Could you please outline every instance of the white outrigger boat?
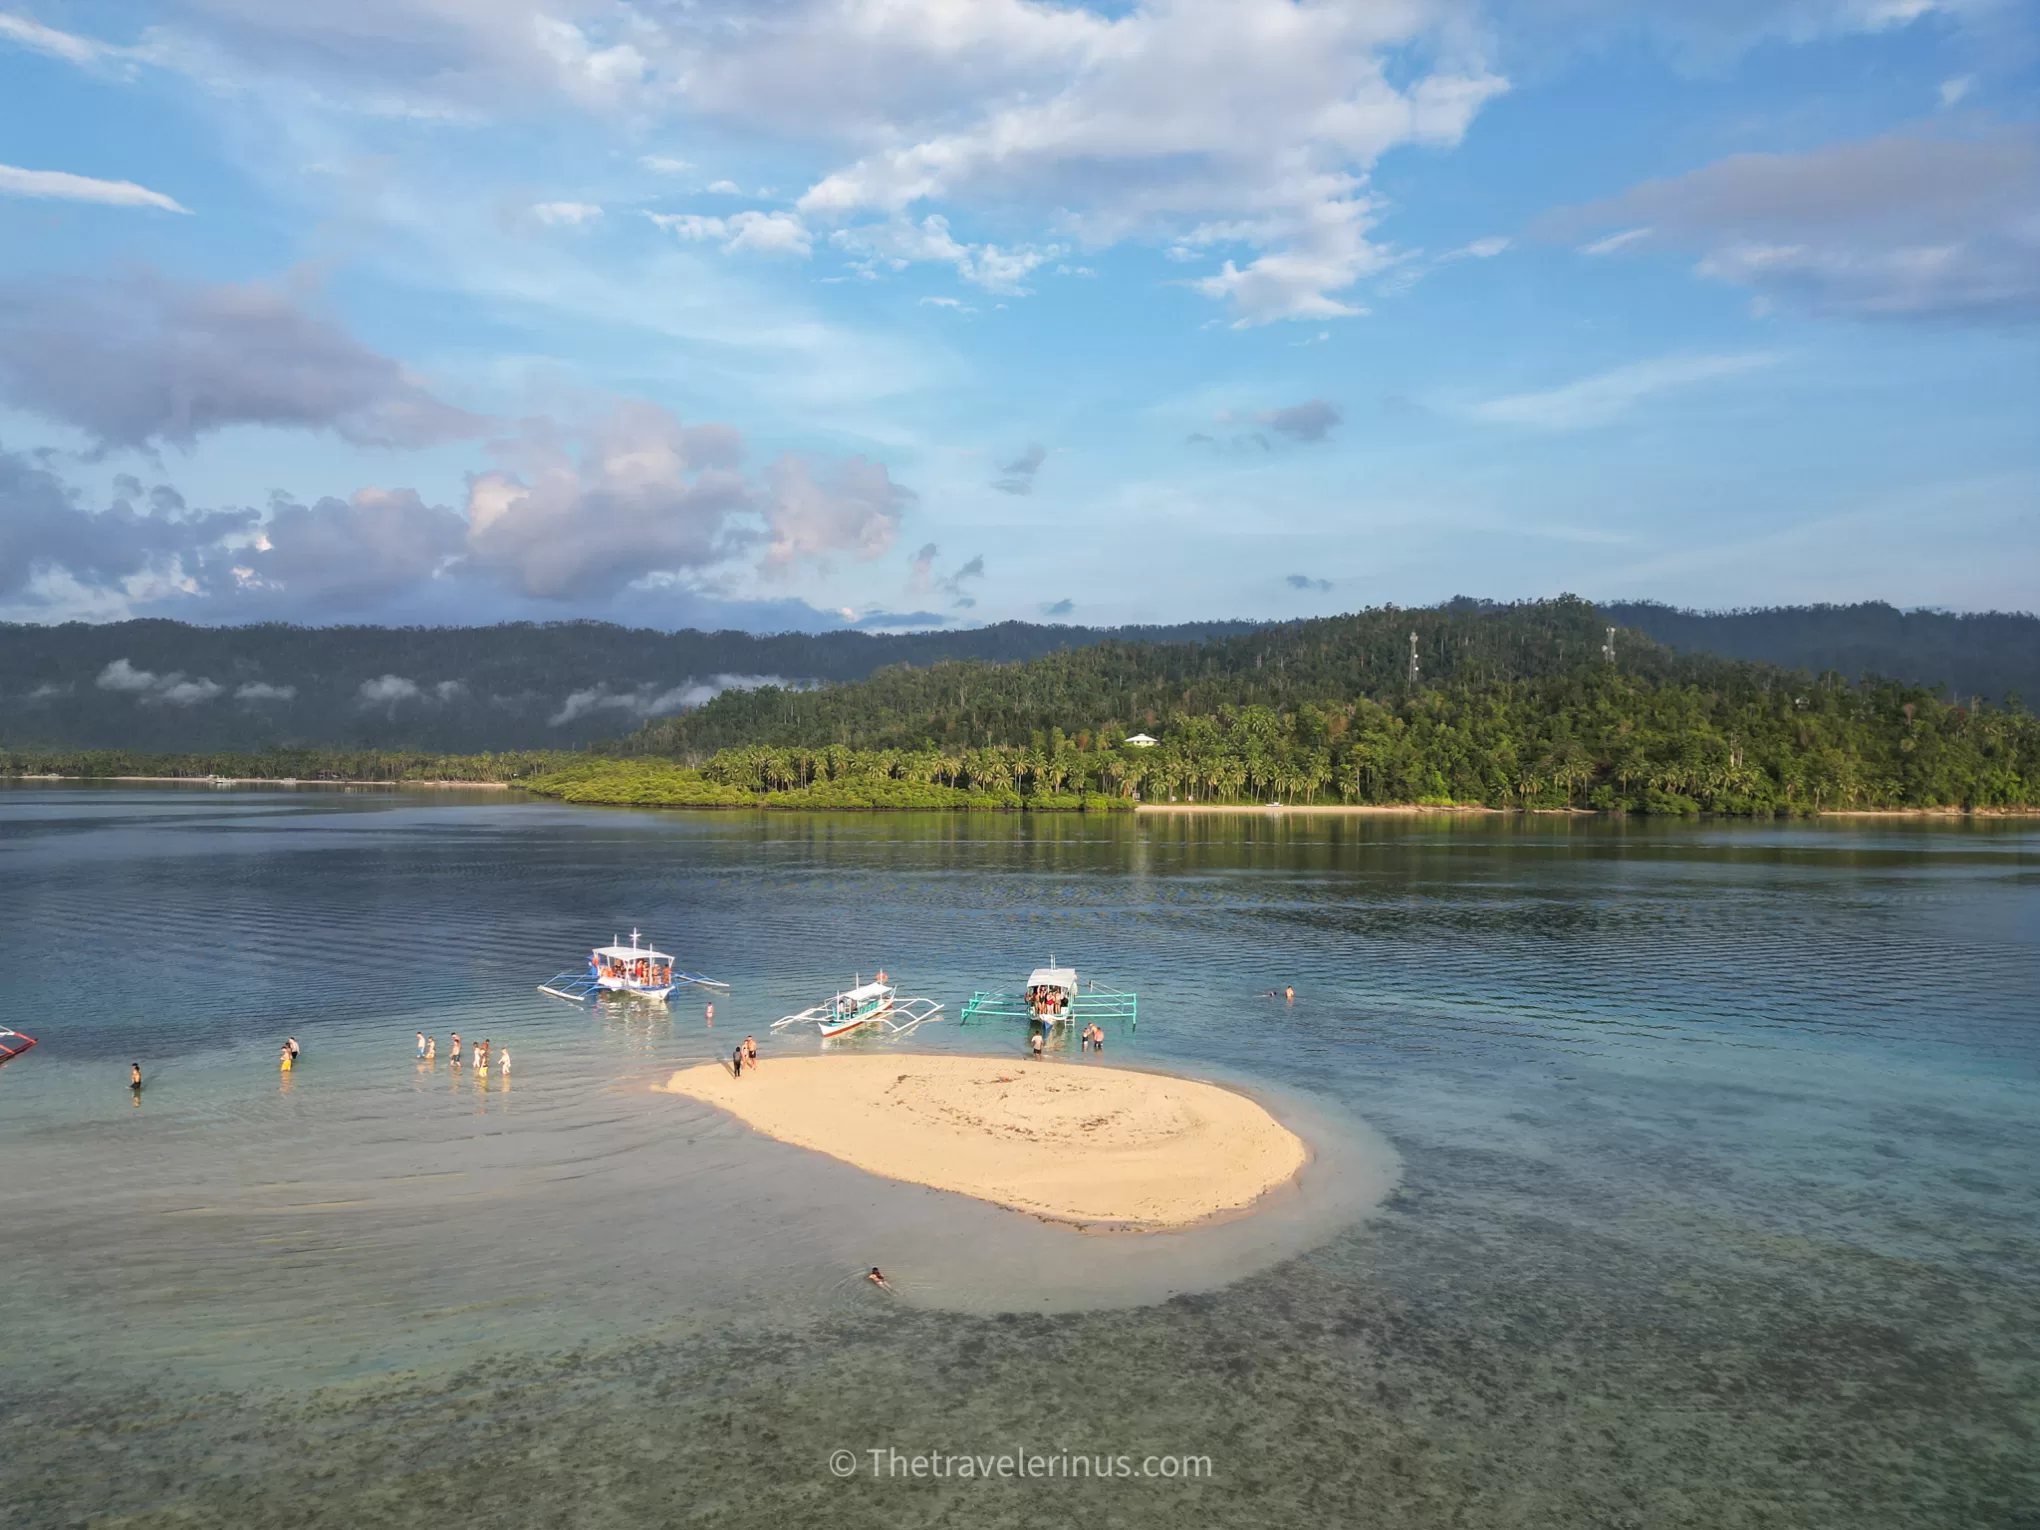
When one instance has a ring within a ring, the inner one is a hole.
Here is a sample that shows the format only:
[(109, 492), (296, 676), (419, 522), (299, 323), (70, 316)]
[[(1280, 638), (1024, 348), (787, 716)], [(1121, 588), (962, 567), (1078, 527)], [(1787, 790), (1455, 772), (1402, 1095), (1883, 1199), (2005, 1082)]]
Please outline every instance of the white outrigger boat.
[(1033, 970), (1021, 992), (975, 992), (963, 1008), (958, 1024), (966, 1025), (975, 1020), (1022, 1019), (1049, 1032), (1057, 1025), (1109, 1021), (1124, 1023), (1130, 1030), (1137, 1029), (1137, 996), (1133, 992), (1118, 990), (1094, 982), (1080, 984), (1075, 968), (1056, 965), (1052, 955), (1049, 965)]
[(585, 1000), (607, 991), (663, 1000), (682, 983), (727, 990), (727, 983), (677, 969), (672, 956), (641, 944), (640, 932), (633, 928), (628, 947), (613, 936), (611, 945), (592, 949), (586, 971), (561, 973), (539, 986), (540, 991), (571, 1000)]
[(923, 997), (899, 999), (896, 987), (886, 982), (882, 970), (872, 983), (854, 982), (853, 986), (816, 1005), (773, 1022), (772, 1030), (803, 1023), (814, 1023), (825, 1040), (867, 1026), (875, 1026), (895, 1035), (905, 1034), (938, 1017), (943, 1005)]

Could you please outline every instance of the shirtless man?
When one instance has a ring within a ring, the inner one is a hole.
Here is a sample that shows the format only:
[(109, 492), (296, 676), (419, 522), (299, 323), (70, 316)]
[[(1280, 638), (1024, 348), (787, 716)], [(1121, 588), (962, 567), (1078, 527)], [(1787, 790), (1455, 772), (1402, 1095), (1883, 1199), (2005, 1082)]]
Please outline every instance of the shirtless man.
[(747, 1036), (744, 1041), (743, 1048), (746, 1065), (754, 1071), (758, 1064), (757, 1045), (754, 1036)]

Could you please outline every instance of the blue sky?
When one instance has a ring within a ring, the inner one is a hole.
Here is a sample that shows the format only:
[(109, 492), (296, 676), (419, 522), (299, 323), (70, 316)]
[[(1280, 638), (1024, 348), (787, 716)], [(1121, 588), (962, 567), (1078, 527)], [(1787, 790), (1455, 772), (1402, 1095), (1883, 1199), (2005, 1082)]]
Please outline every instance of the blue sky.
[(0, 618), (445, 621), (574, 617), (747, 628), (1300, 616), (1387, 602), (1578, 593), (1710, 607), (1826, 600), (2032, 610), (2040, 559), (2040, 32), (2028, 7), (1991, 0), (1726, 0), (1706, 6), (1591, 0), (1027, 4), (1009, 0), (765, 0), (747, 5), (514, 0), (177, 0), (151, 7), (0, 1)]

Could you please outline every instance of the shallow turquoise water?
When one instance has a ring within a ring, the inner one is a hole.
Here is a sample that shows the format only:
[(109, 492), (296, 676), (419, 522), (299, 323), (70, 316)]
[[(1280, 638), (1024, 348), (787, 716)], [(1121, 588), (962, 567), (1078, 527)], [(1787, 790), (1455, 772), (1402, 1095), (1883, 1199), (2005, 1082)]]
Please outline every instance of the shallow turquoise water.
[[(423, 794), (13, 789), (0, 793), (0, 1013), (43, 1045), (0, 1071), (0, 1228), (6, 1271), (0, 1502), (24, 1524), (1062, 1524), (2039, 1525), (2040, 830), (2019, 823), (1754, 825), (1532, 820), (654, 815)], [(1404, 1178), (1385, 1209), (1234, 1280), (1206, 1260), (1168, 1302), (1113, 1307), (1112, 1270), (1018, 1218), (863, 1179), (646, 1087), (875, 966), (951, 1007), (917, 1047), (1014, 1050), (1020, 1037), (953, 1023), (971, 988), (1007, 984), (1051, 954), (1141, 994), (1142, 1025), (1112, 1059), (1213, 1073), (1369, 1123), (1395, 1144)], [(533, 986), (634, 923), (687, 965), (731, 980), (711, 1030), (697, 1001), (575, 1008)], [(869, 1451), (1209, 1456), (1206, 1480), (873, 1476)], [(514, 1084), (415, 1065), (416, 1029), (511, 1045)], [(1096, 1282), (1101, 1310), (1038, 1312), (1010, 1294)], [(855, 1274), (883, 1262), (905, 1298), (886, 1302)], [(274, 1061), (285, 1032), (307, 1048), (286, 1089)], [(123, 1084), (130, 1058), (150, 1076), (139, 1108)]]

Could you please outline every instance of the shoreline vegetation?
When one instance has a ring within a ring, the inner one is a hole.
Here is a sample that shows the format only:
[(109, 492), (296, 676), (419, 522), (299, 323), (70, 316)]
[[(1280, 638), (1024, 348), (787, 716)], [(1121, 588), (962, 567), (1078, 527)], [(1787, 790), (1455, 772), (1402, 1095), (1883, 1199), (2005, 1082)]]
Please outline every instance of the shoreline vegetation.
[(1424, 611), (1372, 610), (1183, 644), (1106, 642), (1017, 663), (955, 662), (888, 668), (861, 682), (814, 689), (768, 685), (733, 691), (590, 751), (530, 750), (475, 754), (294, 748), (208, 754), (0, 749), (0, 777), (187, 778), (374, 784), (493, 783), (580, 805), (780, 810), (1237, 811), (1583, 811), (1766, 818), (1835, 813), (2027, 812), (2040, 806), (2040, 722), (2013, 693), (2001, 704), (1868, 676), (1856, 680), (1672, 650), (1605, 623), (1591, 605), (1568, 598), (1506, 607), (1468, 603)]

